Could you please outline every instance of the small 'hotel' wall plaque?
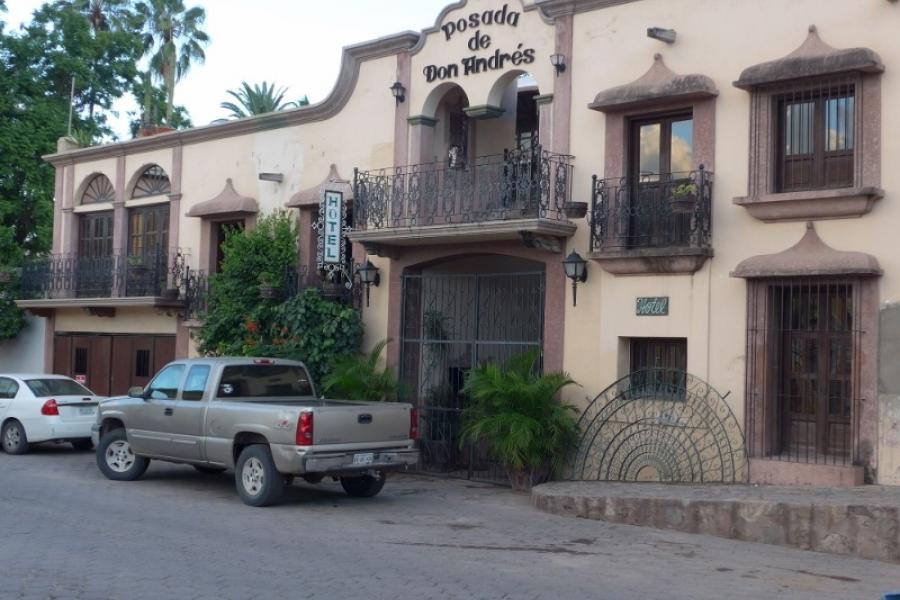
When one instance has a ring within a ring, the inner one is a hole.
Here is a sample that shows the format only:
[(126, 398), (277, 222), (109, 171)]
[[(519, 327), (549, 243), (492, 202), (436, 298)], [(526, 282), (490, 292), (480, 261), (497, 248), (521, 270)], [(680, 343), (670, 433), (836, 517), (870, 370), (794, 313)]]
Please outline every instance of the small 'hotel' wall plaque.
[(669, 297), (639, 297), (636, 301), (636, 316), (668, 316), (669, 312)]

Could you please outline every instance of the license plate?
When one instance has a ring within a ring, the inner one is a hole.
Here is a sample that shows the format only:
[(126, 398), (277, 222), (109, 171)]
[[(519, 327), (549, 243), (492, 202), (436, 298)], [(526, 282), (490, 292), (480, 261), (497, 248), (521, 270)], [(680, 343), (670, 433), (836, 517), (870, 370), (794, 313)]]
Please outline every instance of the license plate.
[(79, 407), (78, 409), (79, 415), (94, 415), (95, 413), (95, 407), (89, 407)]
[(353, 465), (368, 465), (373, 463), (375, 457), (374, 453), (362, 453), (358, 454), (355, 454), (353, 458)]

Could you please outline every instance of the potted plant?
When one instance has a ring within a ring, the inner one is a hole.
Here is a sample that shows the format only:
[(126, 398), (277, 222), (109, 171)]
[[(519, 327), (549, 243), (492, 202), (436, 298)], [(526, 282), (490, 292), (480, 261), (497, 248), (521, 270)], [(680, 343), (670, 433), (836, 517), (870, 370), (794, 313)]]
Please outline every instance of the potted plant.
[(689, 182), (677, 185), (672, 191), (670, 199), (670, 204), (671, 208), (674, 213), (688, 213), (693, 212), (696, 206), (698, 188), (697, 183)]
[(564, 212), (567, 218), (572, 219), (580, 219), (585, 217), (587, 212), (588, 206), (587, 202), (569, 202), (564, 205)]
[(258, 276), (260, 297), (266, 299), (275, 299), (279, 296), (280, 290), (278, 283), (280, 279), (270, 272), (263, 272)]
[(512, 359), (506, 367), (495, 364), (480, 365), (471, 372), (463, 389), (469, 400), (468, 406), (464, 409), (461, 443), (483, 443), (493, 459), (499, 461), (506, 470), (513, 488), (520, 491), (528, 490), (531, 486), (548, 480), (552, 474), (561, 472), (577, 440), (576, 407), (557, 401), (556, 397), (560, 390), (575, 383), (566, 373), (541, 374), (537, 370), (538, 352), (532, 352)]
[(390, 340), (382, 340), (366, 355), (352, 355), (339, 359), (323, 381), (323, 390), (328, 396), (344, 400), (378, 402), (383, 401), (396, 401), (400, 394), (400, 384), (393, 372), (387, 367), (379, 368), (381, 354)]

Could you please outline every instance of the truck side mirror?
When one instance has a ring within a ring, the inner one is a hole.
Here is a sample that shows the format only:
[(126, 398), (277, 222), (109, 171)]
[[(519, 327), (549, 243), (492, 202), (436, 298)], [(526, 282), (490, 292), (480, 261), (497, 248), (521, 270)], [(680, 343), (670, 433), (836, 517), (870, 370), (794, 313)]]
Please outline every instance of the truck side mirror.
[(145, 399), (144, 392), (144, 388), (140, 386), (133, 386), (128, 391), (128, 397), (135, 398)]

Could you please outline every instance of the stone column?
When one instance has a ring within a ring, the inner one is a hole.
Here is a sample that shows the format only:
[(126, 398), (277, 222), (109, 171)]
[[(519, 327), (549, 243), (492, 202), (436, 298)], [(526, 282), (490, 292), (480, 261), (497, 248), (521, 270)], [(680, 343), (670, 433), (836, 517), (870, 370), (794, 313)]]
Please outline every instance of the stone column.
[(429, 163), (434, 161), (434, 128), (437, 123), (435, 119), (423, 116), (409, 117), (409, 164), (416, 164)]

